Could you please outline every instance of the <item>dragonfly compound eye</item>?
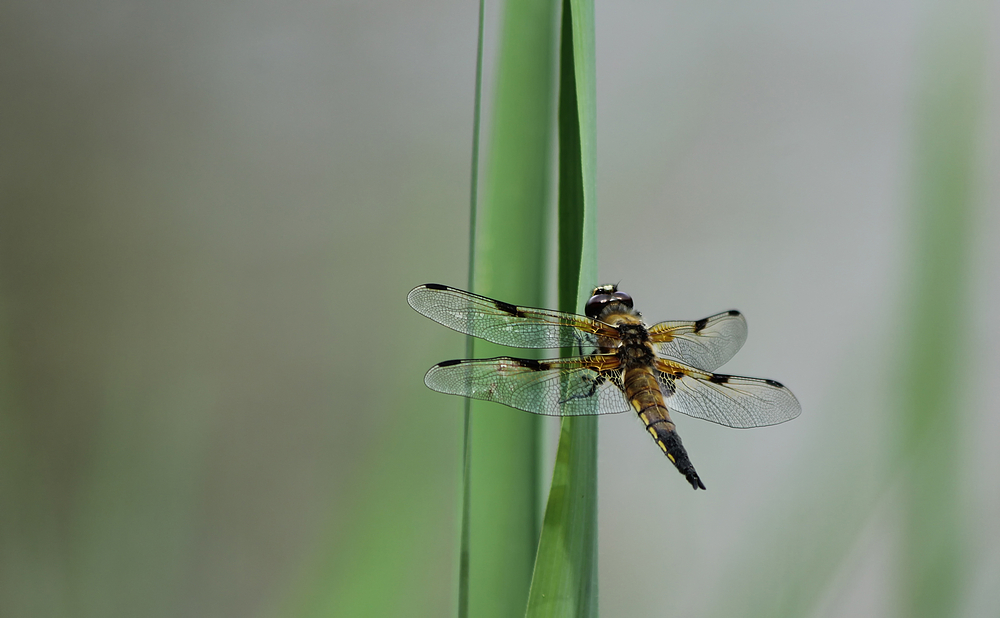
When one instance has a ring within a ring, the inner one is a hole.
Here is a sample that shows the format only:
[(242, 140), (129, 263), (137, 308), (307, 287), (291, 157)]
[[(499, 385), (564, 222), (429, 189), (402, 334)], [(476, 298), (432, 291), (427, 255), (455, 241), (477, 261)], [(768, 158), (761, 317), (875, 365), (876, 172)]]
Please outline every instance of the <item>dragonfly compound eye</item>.
[(633, 301), (630, 295), (619, 291), (617, 291), (612, 294), (614, 300), (617, 300), (629, 308), (633, 308)]
[(595, 319), (599, 316), (606, 305), (614, 299), (611, 295), (602, 293), (592, 296), (585, 305), (585, 312), (587, 316)]

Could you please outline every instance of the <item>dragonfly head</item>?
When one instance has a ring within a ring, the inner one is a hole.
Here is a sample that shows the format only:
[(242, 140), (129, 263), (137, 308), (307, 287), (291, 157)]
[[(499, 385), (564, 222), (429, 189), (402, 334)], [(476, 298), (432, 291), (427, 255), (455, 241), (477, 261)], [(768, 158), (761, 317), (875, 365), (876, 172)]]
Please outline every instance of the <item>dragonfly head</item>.
[(585, 312), (587, 316), (593, 319), (597, 319), (604, 313), (606, 308), (613, 304), (618, 304), (622, 305), (630, 311), (633, 307), (633, 300), (627, 293), (617, 291), (617, 285), (612, 284), (595, 287), (592, 293), (592, 296), (587, 302), (585, 306)]

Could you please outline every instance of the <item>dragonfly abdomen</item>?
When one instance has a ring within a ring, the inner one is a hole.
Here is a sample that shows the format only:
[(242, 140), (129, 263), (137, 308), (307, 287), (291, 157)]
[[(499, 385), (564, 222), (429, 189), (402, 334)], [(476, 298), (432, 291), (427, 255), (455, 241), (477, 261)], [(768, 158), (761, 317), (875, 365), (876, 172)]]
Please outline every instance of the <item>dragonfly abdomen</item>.
[(644, 366), (627, 370), (624, 381), (625, 392), (631, 404), (658, 445), (679, 471), (695, 489), (706, 489), (693, 466), (664, 404), (661, 391), (652, 371)]

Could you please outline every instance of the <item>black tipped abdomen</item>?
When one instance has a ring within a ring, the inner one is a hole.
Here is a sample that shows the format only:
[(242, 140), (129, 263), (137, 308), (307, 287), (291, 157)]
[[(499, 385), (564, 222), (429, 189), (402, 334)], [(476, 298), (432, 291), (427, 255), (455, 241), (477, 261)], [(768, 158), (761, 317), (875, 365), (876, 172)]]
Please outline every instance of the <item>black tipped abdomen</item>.
[(678, 433), (672, 428), (672, 424), (662, 423), (656, 423), (650, 429), (656, 433), (657, 443), (679, 471), (687, 480), (695, 490), (700, 489), (705, 490), (706, 488), (690, 460)]

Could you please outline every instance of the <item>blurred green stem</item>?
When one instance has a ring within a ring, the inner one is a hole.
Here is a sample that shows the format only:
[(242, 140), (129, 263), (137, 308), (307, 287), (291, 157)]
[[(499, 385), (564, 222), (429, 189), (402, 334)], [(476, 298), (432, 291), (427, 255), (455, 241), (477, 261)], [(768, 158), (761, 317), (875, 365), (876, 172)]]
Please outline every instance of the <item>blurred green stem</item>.
[(968, 261), (978, 125), (986, 37), (982, 24), (987, 22), (982, 1), (942, 2), (933, 23), (924, 66), (925, 74), (918, 101), (914, 206), (916, 237), (908, 353), (902, 381), (902, 460), (907, 468), (904, 505), (905, 513), (901, 583), (902, 615), (918, 618), (952, 616), (958, 614), (966, 552), (962, 531), (959, 481), (961, 452), (959, 439), (963, 417), (957, 405), (962, 375), (961, 329), (945, 329), (942, 325), (966, 322)]

